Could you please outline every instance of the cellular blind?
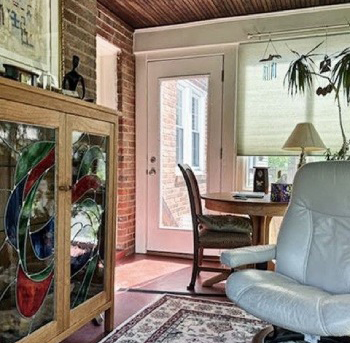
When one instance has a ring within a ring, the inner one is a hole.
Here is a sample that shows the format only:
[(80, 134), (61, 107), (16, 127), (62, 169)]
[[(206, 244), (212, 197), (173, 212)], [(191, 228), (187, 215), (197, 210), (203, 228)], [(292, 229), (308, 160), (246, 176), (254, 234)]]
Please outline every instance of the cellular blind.
[[(255, 43), (241, 44), (239, 50), (238, 77), (237, 122), (237, 154), (243, 156), (259, 156), (290, 155), (294, 153), (280, 149), (298, 122), (312, 122), (327, 147), (336, 150), (340, 148), (342, 141), (338, 117), (337, 105), (334, 99), (334, 92), (323, 97), (316, 95), (316, 89), (320, 86), (327, 86), (327, 80), (314, 79), (313, 90), (292, 97), (288, 94), (287, 85), (282, 84), (290, 62), (297, 57), (289, 49), (305, 54), (322, 41), (324, 42), (315, 52), (321, 55), (314, 57), (316, 69), (326, 53), (330, 55), (350, 46), (350, 34), (342, 34), (325, 37), (316, 37), (272, 42), (282, 58), (273, 61), (277, 62), (276, 78), (266, 81), (263, 77), (264, 63), (259, 62), (264, 53), (267, 43)], [(345, 98), (341, 95), (344, 125), (350, 139), (350, 108), (346, 103)]]

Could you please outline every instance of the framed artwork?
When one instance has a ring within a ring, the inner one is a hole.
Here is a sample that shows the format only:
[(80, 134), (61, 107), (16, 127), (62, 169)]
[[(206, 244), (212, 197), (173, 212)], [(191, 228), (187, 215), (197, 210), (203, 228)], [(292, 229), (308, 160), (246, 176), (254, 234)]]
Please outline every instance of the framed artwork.
[(53, 86), (59, 86), (60, 62), (60, 0), (0, 0), (0, 71), (4, 70), (3, 64), (11, 64), (25, 69), (40, 75), (50, 76)]

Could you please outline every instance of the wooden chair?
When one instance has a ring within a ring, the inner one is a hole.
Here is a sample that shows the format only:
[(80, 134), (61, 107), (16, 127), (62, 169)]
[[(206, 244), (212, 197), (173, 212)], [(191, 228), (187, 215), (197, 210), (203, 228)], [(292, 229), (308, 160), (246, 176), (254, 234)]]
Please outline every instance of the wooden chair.
[(229, 215), (203, 215), (202, 206), (198, 184), (195, 176), (191, 168), (187, 165), (178, 164), (184, 178), (187, 188), (190, 202), (193, 230), (193, 237), (194, 247), (193, 260), (192, 275), (190, 283), (186, 289), (193, 291), (197, 277), (201, 271), (218, 272), (225, 272), (230, 273), (230, 269), (203, 266), (203, 249), (229, 249), (252, 245), (251, 235), (252, 231), (252, 225), (249, 218)]

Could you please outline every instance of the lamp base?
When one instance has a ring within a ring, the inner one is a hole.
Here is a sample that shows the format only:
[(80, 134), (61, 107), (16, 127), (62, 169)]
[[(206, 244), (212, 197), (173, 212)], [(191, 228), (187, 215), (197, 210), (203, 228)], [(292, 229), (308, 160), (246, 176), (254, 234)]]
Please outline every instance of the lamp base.
[(301, 150), (300, 158), (298, 166), (298, 169), (304, 165), (305, 163), (306, 165), (306, 161), (305, 150), (302, 146), (302, 152)]

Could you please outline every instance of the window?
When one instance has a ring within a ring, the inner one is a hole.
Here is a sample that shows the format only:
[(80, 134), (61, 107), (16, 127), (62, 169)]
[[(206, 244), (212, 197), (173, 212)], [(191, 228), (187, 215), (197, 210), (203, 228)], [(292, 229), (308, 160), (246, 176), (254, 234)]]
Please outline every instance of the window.
[[(290, 50), (295, 50), (302, 54), (307, 53), (318, 44), (325, 41), (314, 53), (319, 55), (314, 56), (315, 68), (317, 69), (325, 54), (329, 55), (341, 51), (349, 45), (349, 34), (328, 36), (327, 42), (325, 37), (316, 37), (278, 41), (273, 42), (277, 51), (282, 57), (276, 61), (276, 77), (265, 82), (264, 77), (264, 63), (258, 63), (266, 47), (267, 42), (240, 44), (239, 51), (237, 113), (237, 154), (243, 156), (278, 156), (291, 154), (281, 148), (297, 123), (302, 122), (312, 122), (327, 147), (335, 151), (340, 148), (342, 141), (338, 119), (338, 110), (332, 93), (325, 96), (316, 96), (316, 90), (319, 86), (326, 87), (327, 80), (316, 79), (313, 85), (314, 89), (303, 95), (298, 94), (293, 97), (288, 94), (287, 86), (284, 86), (284, 78), (290, 62), (296, 57)], [(348, 113), (348, 108), (345, 97), (341, 97), (343, 113)], [(350, 128), (350, 116), (344, 114), (344, 124), (346, 128)], [(350, 134), (349, 129), (345, 130)]]
[(192, 107), (191, 105), (192, 112), (191, 110), (192, 118), (192, 166), (198, 168), (199, 166), (199, 142), (200, 138), (199, 125), (199, 100), (196, 96), (192, 96)]
[(121, 50), (103, 38), (97, 35), (96, 40), (96, 86), (97, 104), (102, 105), (108, 107), (112, 109), (117, 109), (118, 104), (117, 83), (118, 78), (117, 75), (117, 64), (118, 56)]
[(176, 102), (176, 164), (183, 163), (183, 150), (184, 142), (183, 131), (184, 133), (183, 124), (183, 89), (182, 89), (178, 87), (177, 89)]
[[(304, 55), (322, 41), (325, 42), (314, 52), (319, 55), (313, 56), (316, 69), (326, 53), (329, 55), (341, 51), (348, 46), (349, 34), (324, 37), (313, 37), (278, 41), (274, 42), (276, 49), (282, 57), (275, 62), (273, 77), (265, 78), (266, 65), (258, 62), (266, 49), (266, 42), (260, 42), (241, 44), (239, 48), (237, 126), (237, 176), (236, 183), (237, 189), (252, 190), (253, 184), (254, 166), (260, 165), (269, 167), (269, 183), (277, 181), (277, 174), (279, 170), (288, 176), (288, 182), (293, 182), (299, 159), (298, 152), (293, 156), (288, 156), (292, 152), (282, 150), (282, 147), (297, 123), (302, 122), (312, 122), (327, 147), (335, 151), (341, 146), (342, 141), (338, 119), (338, 110), (332, 94), (324, 96), (316, 96), (316, 88), (327, 86), (327, 81), (316, 79), (313, 86), (315, 90), (307, 90), (304, 95), (298, 94), (292, 98), (288, 93), (287, 86), (284, 86), (284, 78), (290, 63), (295, 57), (291, 49)], [(308, 156), (307, 161), (325, 160), (325, 156)], [(343, 113), (348, 112), (345, 98), (341, 98)], [(345, 115), (344, 124), (345, 128), (350, 128), (350, 117)]]
[[(297, 166), (299, 162), (299, 156), (243, 156), (239, 157), (238, 156), (237, 171), (238, 178), (237, 187), (240, 190), (253, 190), (254, 167), (268, 167), (269, 183), (270, 185), (278, 180), (278, 174), (285, 175), (288, 183), (293, 183), (294, 176), (297, 171)], [(324, 156), (307, 156), (307, 162), (314, 162), (324, 160)]]
[(196, 80), (178, 80), (176, 88), (176, 159), (177, 163), (188, 163), (196, 172), (204, 170), (205, 156), (205, 147), (206, 113), (206, 92), (196, 85)]

